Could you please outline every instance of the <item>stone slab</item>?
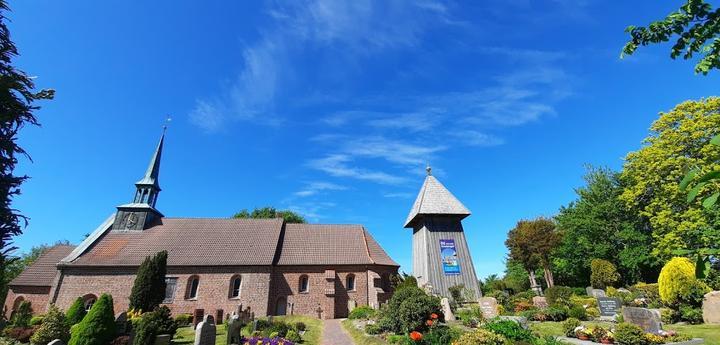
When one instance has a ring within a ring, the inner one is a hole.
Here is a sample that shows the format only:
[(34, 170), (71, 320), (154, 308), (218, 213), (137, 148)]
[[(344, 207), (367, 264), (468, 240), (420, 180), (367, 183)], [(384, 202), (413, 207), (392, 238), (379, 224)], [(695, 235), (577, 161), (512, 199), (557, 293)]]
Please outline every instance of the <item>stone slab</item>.
[(720, 291), (713, 291), (704, 295), (704, 298), (702, 306), (703, 314), (703, 319), (706, 324), (713, 324), (717, 325), (720, 324)]
[(540, 296), (534, 296), (532, 299), (533, 305), (538, 308), (546, 308), (549, 306), (547, 301), (546, 297)]
[[(557, 338), (558, 340), (572, 344), (581, 345), (592, 345), (601, 344), (592, 341), (586, 340), (580, 340), (580, 339), (561, 336)], [(697, 345), (704, 344), (704, 340), (699, 338), (695, 338), (690, 340), (681, 342), (677, 342), (662, 344), (665, 345)]]
[(446, 321), (454, 321), (455, 319), (454, 315), (451, 309), (448, 298), (442, 298), (441, 300), (441, 304), (444, 316)]
[(623, 318), (625, 322), (631, 323), (641, 327), (646, 332), (656, 334), (662, 329), (661, 313), (656, 309), (652, 309), (633, 307), (623, 307), (622, 310)]
[(622, 301), (620, 298), (606, 297), (597, 297), (598, 307), (600, 311), (600, 315), (604, 317), (613, 317), (617, 314), (621, 312), (622, 308)]
[(489, 319), (499, 316), (499, 311), (497, 301), (494, 297), (481, 297), (478, 301), (481, 310), (484, 318)]

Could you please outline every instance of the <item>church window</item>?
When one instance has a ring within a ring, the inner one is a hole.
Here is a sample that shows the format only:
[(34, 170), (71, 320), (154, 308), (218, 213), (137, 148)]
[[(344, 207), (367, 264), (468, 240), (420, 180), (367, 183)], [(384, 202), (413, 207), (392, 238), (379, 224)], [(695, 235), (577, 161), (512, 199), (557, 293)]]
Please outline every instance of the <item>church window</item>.
[(346, 278), (346, 289), (349, 291), (355, 291), (355, 275), (353, 274), (349, 274)]
[(174, 299), (175, 292), (177, 284), (177, 278), (166, 278), (166, 282), (165, 297), (163, 301), (163, 303), (172, 303)]
[(242, 277), (238, 275), (235, 275), (231, 280), (230, 293), (230, 297), (232, 298), (236, 298), (240, 297), (241, 291), (242, 281)]
[(198, 290), (199, 284), (199, 277), (197, 276), (191, 276), (188, 281), (187, 295), (187, 299), (196, 299), (197, 297)]
[(83, 296), (83, 304), (86, 311), (89, 311), (97, 300), (97, 298), (95, 295), (91, 294), (86, 294), (88, 295)]
[(299, 286), (299, 292), (304, 293), (305, 293), (309, 291), (309, 279), (307, 275), (303, 275), (300, 277)]

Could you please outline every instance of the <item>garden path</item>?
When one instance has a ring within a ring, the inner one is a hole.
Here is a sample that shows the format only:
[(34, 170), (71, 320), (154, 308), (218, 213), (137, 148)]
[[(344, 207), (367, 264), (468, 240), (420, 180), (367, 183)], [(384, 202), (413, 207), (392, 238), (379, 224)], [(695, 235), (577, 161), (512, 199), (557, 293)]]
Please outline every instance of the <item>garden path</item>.
[(342, 319), (333, 319), (329, 320), (324, 320), (324, 329), (322, 335), (322, 340), (321, 345), (353, 345), (354, 343), (350, 337), (345, 331), (341, 323)]

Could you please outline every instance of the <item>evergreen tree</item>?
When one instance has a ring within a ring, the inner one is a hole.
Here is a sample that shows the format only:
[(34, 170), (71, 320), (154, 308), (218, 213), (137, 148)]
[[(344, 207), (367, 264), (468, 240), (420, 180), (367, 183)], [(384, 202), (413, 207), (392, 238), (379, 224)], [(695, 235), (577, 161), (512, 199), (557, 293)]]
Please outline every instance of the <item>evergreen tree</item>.
[(12, 319), (12, 323), (13, 327), (29, 327), (32, 316), (32, 309), (31, 302), (27, 301), (22, 301), (15, 312)]
[(152, 311), (160, 305), (165, 297), (166, 283), (165, 279), (167, 260), (167, 251), (162, 251), (157, 253), (152, 257), (148, 256), (140, 266), (131, 292), (129, 305), (131, 309), (146, 311)]
[(113, 300), (111, 296), (107, 294), (103, 294), (92, 307), (84, 319), (79, 324), (72, 328), (72, 334), (68, 345), (107, 345), (115, 338), (116, 328), (114, 317)]
[(6, 24), (5, 12), (9, 10), (5, 0), (0, 0), (0, 285), (0, 291), (6, 291), (6, 286), (9, 281), (6, 277), (6, 267), (16, 259), (10, 257), (11, 253), (17, 248), (12, 245), (12, 238), (22, 234), (22, 227), (27, 224), (27, 218), (14, 209), (11, 204), (14, 197), (20, 193), (20, 185), (29, 177), (22, 175), (18, 176), (14, 174), (15, 167), (18, 162), (18, 156), (30, 157), (17, 143), (17, 132), (27, 124), (38, 126), (38, 122), (33, 113), (40, 107), (33, 105), (36, 100), (53, 98), (54, 90), (42, 90), (37, 93), (33, 91), (35, 87), (32, 78), (12, 65), (12, 59), (19, 54), (10, 38), (10, 34)]
[(87, 313), (85, 309), (83, 301), (81, 297), (78, 297), (73, 303), (70, 307), (67, 312), (66, 320), (69, 326), (77, 324), (81, 322)]
[(69, 327), (64, 313), (56, 306), (52, 304), (43, 320), (42, 324), (38, 330), (33, 335), (30, 340), (31, 344), (36, 345), (45, 345), (55, 339), (59, 339), (66, 343), (70, 337)]

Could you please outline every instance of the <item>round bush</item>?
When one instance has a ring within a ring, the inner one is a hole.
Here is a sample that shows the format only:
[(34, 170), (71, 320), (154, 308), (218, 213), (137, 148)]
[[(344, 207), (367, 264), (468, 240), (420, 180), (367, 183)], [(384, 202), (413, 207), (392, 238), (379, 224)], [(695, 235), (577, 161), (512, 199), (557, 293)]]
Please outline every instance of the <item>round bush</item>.
[(44, 319), (44, 317), (43, 315), (39, 315), (37, 316), (33, 316), (30, 320), (30, 326), (37, 326), (42, 324)]
[(645, 345), (647, 344), (645, 336), (645, 332), (638, 326), (632, 324), (626, 323), (620, 323), (616, 328), (614, 333), (614, 337), (618, 345)]
[(562, 324), (564, 333), (567, 337), (574, 337), (575, 333), (575, 329), (580, 326), (581, 326), (581, 322), (579, 319), (575, 318), (569, 318)]
[(603, 289), (609, 286), (613, 286), (619, 281), (620, 277), (614, 264), (606, 260), (600, 259), (593, 259), (591, 262), (591, 284), (594, 288)]
[(107, 294), (103, 294), (95, 303), (82, 321), (71, 329), (71, 337), (68, 345), (105, 345), (111, 342), (115, 337), (115, 327), (113, 305), (113, 301), (111, 296)]
[(514, 342), (521, 341), (532, 342), (534, 338), (531, 331), (525, 329), (520, 326), (517, 322), (508, 320), (502, 320), (490, 322), (484, 325), (483, 328), (490, 331), (502, 336), (507, 339)]
[(404, 333), (424, 327), (426, 321), (432, 313), (440, 314), (440, 298), (427, 295), (424, 291), (416, 287), (407, 287), (401, 290), (396, 291), (390, 300), (387, 307), (383, 309), (382, 315), (380, 323), (382, 327), (395, 333)]
[(553, 286), (545, 290), (545, 296), (549, 305), (552, 306), (562, 306), (569, 307), (571, 303), (571, 298), (573, 295), (573, 289), (569, 287), (563, 286)]
[(579, 305), (575, 305), (570, 308), (568, 315), (569, 317), (581, 320), (586, 320), (587, 318), (587, 312), (585, 308), (583, 306)]
[(360, 306), (355, 308), (349, 313), (348, 318), (351, 319), (369, 319), (375, 315), (376, 312), (377, 311), (369, 306)]
[(670, 305), (687, 304), (694, 306), (699, 306), (702, 302), (702, 297), (709, 289), (706, 284), (696, 278), (695, 273), (695, 265), (688, 258), (680, 257), (675, 257), (668, 262), (662, 269), (658, 280), (659, 292), (661, 300)]
[(503, 336), (488, 330), (483, 329), (479, 329), (474, 331), (463, 334), (459, 339), (452, 343), (452, 345), (502, 345), (506, 344), (506, 340)]
[(431, 344), (429, 345), (440, 344), (450, 344), (461, 336), (462, 332), (458, 330), (452, 329), (447, 326), (442, 325), (440, 326), (432, 327), (428, 333), (426, 333), (423, 339), (425, 344)]
[(191, 324), (192, 322), (192, 315), (190, 314), (178, 314), (175, 318), (175, 323), (180, 327), (186, 326)]
[(49, 309), (40, 328), (36, 331), (30, 339), (31, 344), (36, 345), (45, 345), (55, 339), (59, 339), (66, 343), (70, 337), (70, 328), (64, 314), (53, 304), (51, 304)]
[(376, 324), (369, 324), (365, 326), (365, 331), (367, 334), (374, 335), (382, 333), (382, 331), (381, 327)]

